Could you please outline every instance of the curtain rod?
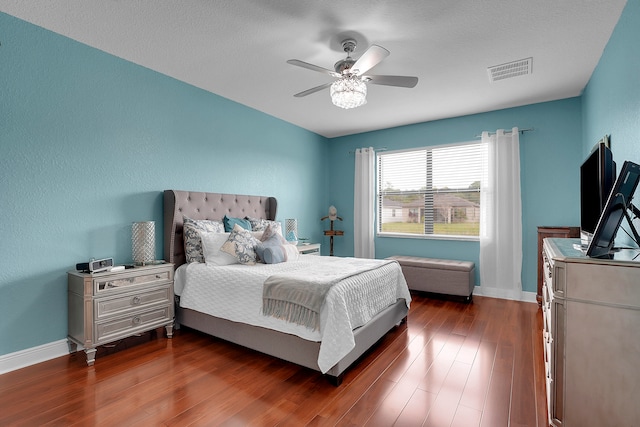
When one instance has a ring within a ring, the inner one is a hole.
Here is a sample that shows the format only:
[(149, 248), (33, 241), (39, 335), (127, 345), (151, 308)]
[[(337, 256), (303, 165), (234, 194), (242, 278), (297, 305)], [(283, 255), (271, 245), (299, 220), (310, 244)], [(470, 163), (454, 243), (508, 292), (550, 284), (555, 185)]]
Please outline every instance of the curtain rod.
[[(374, 152), (382, 151), (386, 151), (388, 150), (387, 147), (382, 147), (380, 148), (373, 148)], [(355, 151), (349, 151), (349, 154), (355, 154)]]
[[(534, 131), (534, 128), (527, 128), (523, 129), (519, 129), (518, 131), (521, 135), (525, 133), (526, 132)], [(495, 132), (489, 132), (489, 135), (494, 135), (497, 133)], [(480, 138), (483, 136), (481, 135), (475, 135), (475, 138)], [(513, 131), (505, 131), (505, 135), (506, 133), (510, 133)]]
[[(518, 131), (521, 135), (525, 133), (525, 132), (529, 132), (534, 131), (534, 128), (526, 128), (524, 129), (519, 129)], [(375, 153), (376, 152), (381, 151), (388, 151), (387, 147), (383, 147), (379, 148), (374, 148)], [(495, 132), (489, 132), (489, 135), (494, 135), (497, 133)], [(480, 138), (483, 136), (481, 135), (475, 135), (475, 138)], [(349, 154), (355, 154), (355, 151), (349, 151)], [(505, 131), (505, 133), (511, 133), (511, 131)]]

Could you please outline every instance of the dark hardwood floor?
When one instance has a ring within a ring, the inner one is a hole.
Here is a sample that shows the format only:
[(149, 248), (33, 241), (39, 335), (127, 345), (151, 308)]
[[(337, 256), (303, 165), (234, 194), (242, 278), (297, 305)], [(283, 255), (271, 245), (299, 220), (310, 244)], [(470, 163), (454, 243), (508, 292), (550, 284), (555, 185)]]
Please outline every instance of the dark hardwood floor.
[(0, 376), (0, 426), (79, 425), (153, 425), (358, 426), (546, 426), (545, 391), (541, 331), (541, 315), (536, 304), (477, 297), (469, 304), (431, 299), (415, 294), (407, 323), (393, 330), (371, 351), (346, 373), (343, 384), (336, 388), (318, 373), (186, 329), (178, 332), (171, 341), (161, 336), (110, 354), (99, 354), (94, 367), (86, 367), (83, 352), (62, 357)]

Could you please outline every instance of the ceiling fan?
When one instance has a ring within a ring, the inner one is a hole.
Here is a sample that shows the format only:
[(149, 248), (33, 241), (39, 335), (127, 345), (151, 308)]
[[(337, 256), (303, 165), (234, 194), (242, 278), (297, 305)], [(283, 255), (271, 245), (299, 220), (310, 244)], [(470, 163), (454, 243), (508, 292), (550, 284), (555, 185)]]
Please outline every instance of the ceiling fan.
[(418, 77), (386, 75), (365, 75), (365, 73), (374, 67), (390, 54), (388, 50), (375, 44), (370, 46), (359, 59), (355, 60), (350, 56), (355, 50), (357, 42), (353, 39), (347, 39), (342, 42), (342, 46), (347, 55), (345, 59), (337, 62), (334, 66), (335, 71), (294, 59), (286, 61), (290, 64), (327, 74), (337, 78), (337, 80), (297, 93), (294, 97), (303, 97), (330, 87), (330, 92), (333, 104), (346, 109), (358, 107), (366, 103), (367, 88), (366, 83), (391, 86), (411, 88), (415, 87), (418, 81)]

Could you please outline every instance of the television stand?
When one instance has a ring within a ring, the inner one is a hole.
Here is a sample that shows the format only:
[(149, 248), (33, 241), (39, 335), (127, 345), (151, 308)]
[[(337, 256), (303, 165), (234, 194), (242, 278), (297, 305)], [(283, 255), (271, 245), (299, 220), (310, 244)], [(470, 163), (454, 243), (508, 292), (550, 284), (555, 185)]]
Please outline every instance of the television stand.
[(626, 218), (632, 232), (636, 245), (640, 246), (640, 236), (638, 232), (633, 223), (633, 221), (628, 211), (631, 210), (637, 218), (640, 217), (640, 211), (636, 206), (631, 203), (630, 202), (628, 210), (626, 208), (624, 212), (625, 218)]
[[(640, 217), (640, 211), (632, 204), (630, 204), (628, 209), (624, 209), (624, 215), (627, 220), (629, 226), (634, 240), (636, 245), (640, 247), (640, 236), (637, 230), (634, 225), (631, 217), (629, 214), (628, 210), (632, 211), (636, 217)], [(614, 259), (614, 254), (624, 249), (633, 249), (631, 248), (614, 247), (610, 249), (608, 254), (597, 257), (595, 258), (604, 259)]]
[[(629, 236), (635, 241), (636, 245), (640, 248), (640, 235), (637, 230), (633, 223), (633, 220), (629, 214), (630, 209), (636, 218), (640, 217), (640, 210), (631, 203), (630, 203), (628, 207), (623, 210), (623, 214), (626, 219), (630, 229), (633, 236)], [(607, 253), (597, 256), (591, 256), (591, 258), (600, 259), (614, 259), (614, 254), (624, 249), (634, 249), (632, 248), (612, 247)], [(574, 245), (574, 249), (581, 250), (579, 245)], [(627, 232), (628, 236), (630, 234)]]

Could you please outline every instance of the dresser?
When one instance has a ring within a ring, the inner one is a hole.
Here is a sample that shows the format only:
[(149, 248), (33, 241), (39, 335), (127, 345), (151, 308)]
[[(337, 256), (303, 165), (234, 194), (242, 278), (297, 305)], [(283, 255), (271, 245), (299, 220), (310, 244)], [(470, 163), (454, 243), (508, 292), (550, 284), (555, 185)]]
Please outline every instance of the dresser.
[(613, 260), (590, 259), (572, 246), (579, 243), (579, 239), (563, 239), (551, 238), (544, 240), (542, 253), (544, 274), (543, 293), (543, 334), (548, 412), (550, 425), (568, 427), (611, 426), (636, 426), (640, 425), (640, 301), (640, 250), (619, 251)]
[(71, 352), (76, 352), (78, 344), (84, 347), (88, 366), (94, 365), (96, 348), (101, 345), (164, 326), (168, 337), (172, 338), (174, 315), (173, 279), (174, 269), (173, 264), (161, 264), (136, 267), (116, 272), (86, 273), (78, 271), (68, 271), (68, 339)]
[(560, 226), (538, 226), (537, 230), (538, 240), (538, 267), (537, 271), (538, 275), (537, 286), (537, 291), (536, 298), (539, 305), (543, 304), (542, 303), (543, 270), (542, 254), (543, 242), (545, 238), (575, 238), (580, 237), (580, 227)]

